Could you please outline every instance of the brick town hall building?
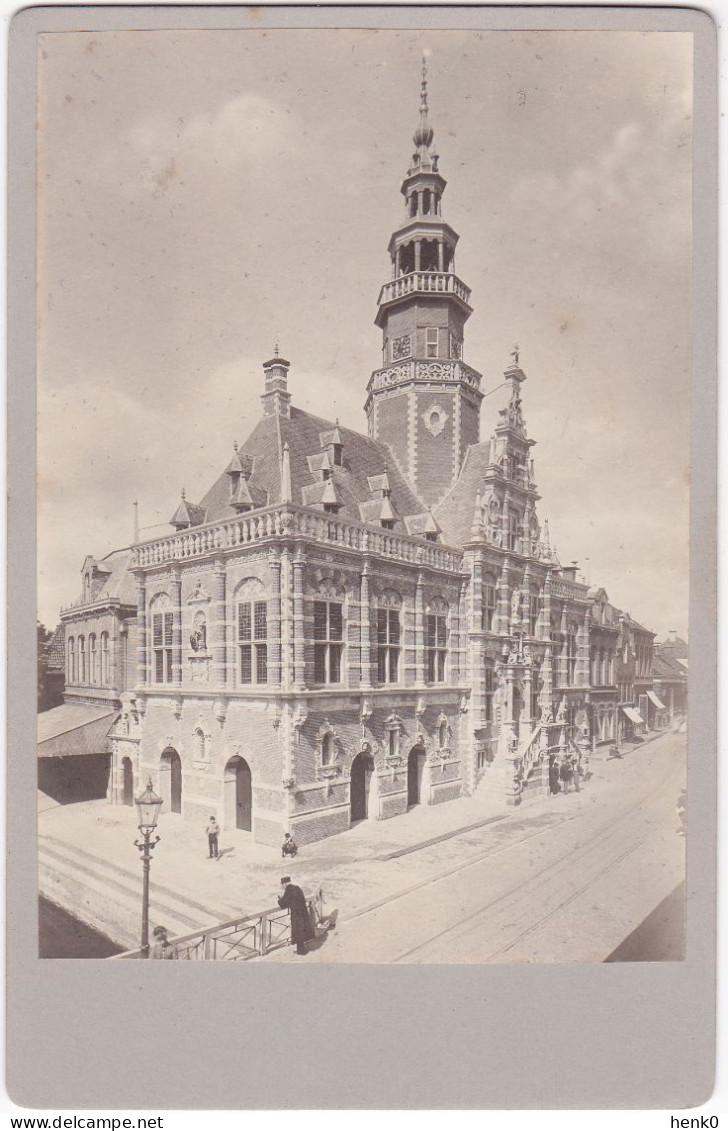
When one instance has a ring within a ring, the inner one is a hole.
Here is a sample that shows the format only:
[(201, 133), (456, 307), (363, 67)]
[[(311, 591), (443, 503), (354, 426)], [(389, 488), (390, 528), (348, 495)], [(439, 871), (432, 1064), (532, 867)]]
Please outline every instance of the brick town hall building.
[(296, 409), (289, 383), (289, 362), (277, 354), (263, 365), (263, 415), (246, 441), (221, 458), (211, 487), (197, 504), (181, 497), (168, 534), (84, 563), (81, 600), (62, 611), (67, 674), (64, 705), (41, 717), (40, 761), (68, 763), (75, 753), (105, 758), (107, 797), (113, 804), (129, 804), (150, 776), (169, 810), (199, 822), (215, 812), (225, 829), (250, 830), (255, 840), (277, 846), (286, 830), (301, 844), (346, 830), (356, 820), (394, 818), (416, 804), (429, 805), (475, 793), (515, 805), (548, 788), (548, 756), (614, 739), (642, 724), (634, 685), (649, 676), (653, 635), (610, 604), (604, 591), (579, 582), (575, 567), (561, 567), (537, 514), (538, 493), (522, 401), (525, 378), (516, 350), (504, 375), (503, 404), (490, 437), (480, 440), (481, 374), (464, 362), (464, 328), (472, 313), (469, 289), (454, 271), (457, 234), (443, 216), (445, 181), (438, 168), (424, 78), (413, 160), (401, 186), (405, 215), (389, 241), (391, 276), (380, 291), (376, 323), (382, 331), (382, 361), (366, 387), (367, 436)]

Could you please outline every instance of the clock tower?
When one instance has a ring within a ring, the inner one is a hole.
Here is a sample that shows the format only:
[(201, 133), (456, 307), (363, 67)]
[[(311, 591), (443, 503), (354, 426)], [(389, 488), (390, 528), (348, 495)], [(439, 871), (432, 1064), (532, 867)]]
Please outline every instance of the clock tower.
[(431, 507), (442, 499), (457, 478), (468, 446), (479, 441), (479, 416), (481, 399), (481, 375), (463, 362), (464, 325), (472, 312), (469, 290), (456, 275), (454, 257), (459, 236), (442, 217), (442, 200), (446, 183), (439, 171), (428, 112), (426, 63), (423, 58), (420, 117), (414, 136), (415, 153), (401, 188), (405, 203), (405, 216), (389, 241), (392, 278), (380, 290), (376, 323), (384, 334), (382, 367), (374, 371), (368, 384), (366, 408), (370, 436), (389, 445), (416, 494)]

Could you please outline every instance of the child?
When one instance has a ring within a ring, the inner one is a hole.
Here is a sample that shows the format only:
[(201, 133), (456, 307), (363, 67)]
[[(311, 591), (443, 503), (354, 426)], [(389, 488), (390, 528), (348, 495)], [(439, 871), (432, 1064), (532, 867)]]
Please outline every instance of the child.
[(290, 856), (295, 857), (298, 851), (297, 845), (294, 842), (290, 833), (286, 833), (284, 836), (284, 841), (282, 847), (282, 857)]

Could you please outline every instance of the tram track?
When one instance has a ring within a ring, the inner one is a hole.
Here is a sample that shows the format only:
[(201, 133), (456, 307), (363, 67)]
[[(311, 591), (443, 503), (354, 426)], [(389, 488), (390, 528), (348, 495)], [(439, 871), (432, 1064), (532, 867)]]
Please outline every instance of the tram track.
[[(451, 936), (462, 936), (476, 930), (485, 916), (515, 898), (515, 908), (510, 909), (518, 911), (518, 904), (526, 904), (525, 911), (529, 912), (528, 904), (533, 892), (538, 890), (546, 877), (553, 880), (573, 869), (576, 858), (583, 866), (584, 860), (577, 855), (583, 850), (591, 855), (599, 854), (605, 844), (619, 834), (618, 829), (629, 825), (639, 811), (651, 806), (653, 810), (657, 809), (661, 797), (667, 800), (676, 788), (677, 784), (672, 774), (668, 781), (663, 780), (615, 819), (605, 824), (594, 834), (579, 841), (559, 856), (521, 882), (500, 893), (470, 914), (395, 956), (389, 961), (402, 962)], [(622, 852), (588, 877), (585, 881), (504, 945), (483, 955), (479, 960), (485, 962), (490, 961), (511, 950), (523, 939), (534, 933), (587, 890), (594, 883), (616, 869), (649, 839), (661, 822), (660, 813), (648, 822), (647, 828)], [(458, 871), (462, 871), (488, 858), (492, 853), (484, 853), (462, 865)], [(518, 849), (530, 836), (500, 849)], [(428, 882), (435, 884), (444, 877), (434, 877)], [(561, 827), (564, 822), (550, 828)]]

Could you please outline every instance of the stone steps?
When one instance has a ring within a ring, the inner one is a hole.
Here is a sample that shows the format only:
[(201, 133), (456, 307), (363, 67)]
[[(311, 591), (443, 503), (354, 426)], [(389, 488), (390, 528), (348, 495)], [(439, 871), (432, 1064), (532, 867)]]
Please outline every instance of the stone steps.
[[(39, 841), (39, 889), (41, 894), (125, 948), (138, 947), (141, 912), (142, 875), (141, 864), (137, 874), (51, 836), (40, 836)], [(171, 935), (185, 934), (199, 928), (234, 917), (235, 912), (228, 908), (213, 908), (179, 897), (171, 889), (152, 881), (150, 892), (150, 929), (158, 921), (167, 927)]]

